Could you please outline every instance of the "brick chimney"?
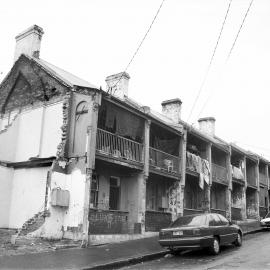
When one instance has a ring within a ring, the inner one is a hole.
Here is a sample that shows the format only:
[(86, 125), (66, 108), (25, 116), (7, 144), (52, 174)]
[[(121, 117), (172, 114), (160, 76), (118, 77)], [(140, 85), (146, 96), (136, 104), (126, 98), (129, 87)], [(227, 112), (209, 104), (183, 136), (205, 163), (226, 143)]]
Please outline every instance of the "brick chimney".
[(122, 72), (120, 73), (108, 76), (105, 80), (107, 84), (107, 92), (111, 94), (122, 99), (124, 99), (125, 96), (128, 96), (128, 89), (129, 81), (130, 77), (128, 73), (124, 72)]
[(44, 32), (42, 28), (36, 25), (32, 26), (16, 36), (15, 38), (16, 40), (16, 45), (14, 58), (14, 62), (19, 58), (21, 54), (26, 54), (32, 57), (40, 58), (39, 57), (40, 49), (42, 36)]
[(204, 117), (206, 118), (201, 118), (197, 121), (199, 122), (199, 127), (200, 131), (201, 131), (210, 135), (213, 136), (215, 135), (215, 123), (216, 119), (213, 117)]
[(177, 124), (180, 122), (181, 118), (181, 109), (182, 101), (178, 98), (174, 99), (164, 101), (161, 103), (162, 107), (162, 113), (169, 118), (173, 120), (173, 122)]

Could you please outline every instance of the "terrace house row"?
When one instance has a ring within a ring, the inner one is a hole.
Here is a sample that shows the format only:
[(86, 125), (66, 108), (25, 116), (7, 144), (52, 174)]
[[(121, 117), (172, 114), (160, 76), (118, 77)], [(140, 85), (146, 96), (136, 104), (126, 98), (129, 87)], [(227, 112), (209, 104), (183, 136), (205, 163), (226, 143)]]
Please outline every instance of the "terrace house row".
[(215, 135), (215, 119), (212, 117), (200, 118), (198, 129), (181, 120), (181, 99), (173, 99), (162, 102), (162, 113), (157, 113), (147, 106), (143, 106), (128, 97), (129, 75), (125, 72), (106, 77), (107, 89), (105, 91), (39, 58), (40, 44), (43, 32), (40, 27), (34, 26), (17, 36), (14, 65), (0, 86), (1, 129), (0, 134), (0, 188), (6, 192), (0, 198), (0, 227), (21, 228), (29, 218), (43, 216), (43, 221), (39, 228), (35, 227), (31, 235), (55, 238), (62, 237), (95, 241), (105, 235), (120, 235), (127, 236), (155, 232), (166, 226), (179, 215), (204, 212), (217, 212), (233, 220), (259, 219), (269, 210), (269, 163), (266, 159), (232, 144), (228, 144)]

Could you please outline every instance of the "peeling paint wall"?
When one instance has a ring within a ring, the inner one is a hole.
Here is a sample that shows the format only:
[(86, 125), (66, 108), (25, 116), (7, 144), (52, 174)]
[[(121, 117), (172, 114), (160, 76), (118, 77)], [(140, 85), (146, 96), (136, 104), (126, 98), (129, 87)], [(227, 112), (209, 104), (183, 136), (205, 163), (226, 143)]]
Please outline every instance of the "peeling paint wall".
[[(46, 220), (43, 226), (39, 230), (35, 232), (35, 235), (54, 239), (62, 238), (67, 231), (69, 227), (73, 228), (75, 227), (79, 228), (81, 226), (83, 217), (83, 198), (84, 190), (85, 174), (82, 174), (80, 169), (76, 169), (70, 174), (65, 174), (57, 172), (53, 172), (51, 176), (51, 187), (50, 192), (55, 188), (59, 188), (64, 190), (68, 190), (70, 195), (69, 205), (68, 208), (57, 206), (52, 206), (50, 202), (52, 197), (49, 194), (49, 204), (50, 216)], [(75, 235), (71, 235), (72, 238)]]
[(46, 184), (47, 178), (47, 173), (50, 168), (45, 166), (44, 168), (40, 168), (18, 169), (14, 170), (14, 174), (12, 183), (11, 200), (10, 206), (9, 225), (10, 228), (20, 228), (24, 222), (35, 215), (35, 214), (44, 209), (45, 197)]
[(13, 169), (1, 166), (0, 167), (0, 188), (1, 192), (0, 199), (0, 228), (8, 228), (9, 226), (9, 216), (11, 200), (12, 189), (13, 173), (14, 173)]

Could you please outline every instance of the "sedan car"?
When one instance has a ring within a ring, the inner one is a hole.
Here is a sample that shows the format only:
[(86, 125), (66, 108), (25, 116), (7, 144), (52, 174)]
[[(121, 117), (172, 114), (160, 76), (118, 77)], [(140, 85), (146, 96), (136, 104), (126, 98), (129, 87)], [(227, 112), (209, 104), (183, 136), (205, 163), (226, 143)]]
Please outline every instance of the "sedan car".
[(262, 219), (261, 219), (260, 223), (262, 227), (270, 229), (270, 212), (268, 212), (266, 216)]
[(212, 255), (217, 255), (220, 251), (220, 245), (229, 244), (233, 243), (237, 246), (241, 246), (243, 233), (240, 227), (231, 223), (222, 215), (214, 213), (207, 213), (205, 214), (188, 215), (186, 216), (180, 217), (171, 224), (169, 228), (162, 229), (159, 234), (159, 244), (171, 250), (172, 252), (182, 250), (190, 250), (204, 248), (208, 248)]

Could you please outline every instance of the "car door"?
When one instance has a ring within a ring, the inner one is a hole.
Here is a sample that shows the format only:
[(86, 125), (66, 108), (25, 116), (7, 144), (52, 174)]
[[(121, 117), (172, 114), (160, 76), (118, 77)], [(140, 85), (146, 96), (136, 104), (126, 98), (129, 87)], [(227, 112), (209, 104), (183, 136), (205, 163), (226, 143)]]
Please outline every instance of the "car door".
[(218, 215), (218, 216), (221, 221), (221, 226), (223, 227), (224, 235), (224, 239), (225, 243), (232, 243), (235, 239), (236, 241), (237, 233), (237, 232), (235, 228), (231, 226), (229, 221), (223, 216), (219, 214)]
[(213, 235), (215, 235), (219, 236), (221, 245), (225, 243), (225, 239), (224, 236), (225, 234), (224, 229), (221, 225), (221, 221), (217, 214), (212, 213), (212, 214), (209, 215), (209, 226), (212, 231)]

